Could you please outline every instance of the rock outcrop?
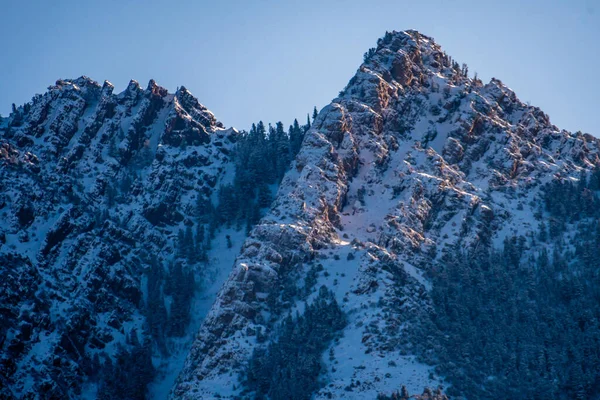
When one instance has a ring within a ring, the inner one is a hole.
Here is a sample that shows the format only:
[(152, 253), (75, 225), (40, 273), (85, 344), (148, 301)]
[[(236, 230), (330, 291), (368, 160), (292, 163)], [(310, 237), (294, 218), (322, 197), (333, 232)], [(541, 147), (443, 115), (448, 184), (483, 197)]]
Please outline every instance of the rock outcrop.
[(540, 109), (522, 103), (510, 89), (496, 79), (486, 84), (470, 76), (430, 38), (415, 31), (386, 33), (337, 99), (322, 109), (305, 138), (301, 149), (284, 179), (270, 211), (251, 232), (231, 274), (204, 323), (172, 394), (172, 398), (229, 398), (243, 393), (245, 372), (254, 350), (277, 338), (277, 325), (290, 313), (300, 311), (313, 294), (301, 291), (311, 272), (317, 270), (316, 286), (324, 284), (334, 291), (350, 320), (341, 339), (330, 346), (330, 353), (337, 357), (323, 357), (325, 385), (314, 398), (375, 398), (378, 393), (396, 390), (399, 381), (420, 394), (424, 386), (435, 386), (444, 381), (428, 366), (415, 362), (415, 345), (406, 333), (410, 326), (431, 318), (429, 271), (457, 248), (475, 250), (481, 246), (500, 246), (505, 238), (515, 233), (528, 237), (538, 230), (534, 204), (542, 185), (557, 176), (574, 177), (582, 170), (591, 170), (598, 161), (598, 139), (557, 129)]
[[(95, 358), (104, 363), (115, 355), (120, 345), (127, 349), (129, 335), (137, 334), (141, 343), (148, 338), (147, 278), (153, 261), (165, 266), (177, 250), (177, 232), (197, 223), (198, 204), (208, 201), (221, 183), (233, 179), (234, 168), (231, 153), (238, 136), (237, 130), (227, 129), (182, 86), (174, 95), (151, 80), (146, 90), (133, 80), (121, 94), (113, 94), (113, 87), (108, 81), (101, 85), (86, 77), (73, 80), (59, 80), (42, 95), (38, 95), (0, 122), (0, 273), (1, 277), (0, 376), (1, 397), (79, 398), (90, 376), (98, 373)], [(190, 265), (198, 278), (203, 276), (203, 264)]]

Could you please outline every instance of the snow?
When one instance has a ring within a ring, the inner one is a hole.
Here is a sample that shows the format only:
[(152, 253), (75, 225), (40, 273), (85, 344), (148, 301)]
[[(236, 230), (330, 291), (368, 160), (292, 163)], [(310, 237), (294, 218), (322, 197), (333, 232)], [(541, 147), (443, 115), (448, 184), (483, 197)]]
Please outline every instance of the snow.
[[(101, 354), (114, 355), (118, 345), (126, 342), (126, 335), (135, 329), (141, 336), (144, 324), (143, 308), (131, 303), (139, 289), (146, 300), (146, 277), (139, 265), (139, 258), (145, 250), (156, 253), (165, 262), (163, 255), (171, 253), (176, 232), (183, 224), (154, 226), (142, 215), (147, 207), (165, 201), (175, 201), (175, 206), (186, 218), (191, 218), (198, 193), (212, 194), (214, 190), (198, 177), (203, 176), (218, 184), (231, 181), (234, 170), (232, 160), (225, 154), (234, 144), (227, 136), (236, 134), (235, 130), (222, 128), (211, 113), (198, 103), (188, 99), (187, 110), (199, 118), (208, 133), (224, 140), (218, 149), (210, 144), (174, 148), (162, 142), (167, 120), (174, 115), (175, 95), (165, 95), (153, 121), (144, 121), (143, 134), (153, 157), (159, 148), (165, 159), (155, 159), (152, 165), (134, 165), (139, 194), (130, 193), (110, 208), (103, 197), (104, 182), (117, 186), (126, 171), (118, 160), (109, 155), (109, 144), (122, 133), (126, 138), (134, 121), (141, 121), (150, 95), (133, 82), (124, 93), (114, 95), (86, 77), (74, 81), (64, 80), (43, 95), (36, 96), (22, 123), (11, 128), (17, 135), (24, 135), (33, 141), (31, 145), (13, 147), (8, 138), (0, 159), (2, 184), (7, 188), (0, 201), (4, 218), (0, 225), (6, 243), (0, 243), (0, 254), (15, 253), (31, 261), (41, 279), (36, 295), (40, 299), (43, 321), (39, 322), (39, 312), (27, 298), (16, 304), (14, 311), (27, 322), (34, 322), (31, 338), (24, 341), (24, 353), (17, 361), (17, 371), (13, 376), (15, 393), (22, 394), (38, 385), (30, 372), (34, 368), (42, 379), (49, 378), (46, 366), (50, 364), (68, 326), (83, 314), (82, 305), (92, 314), (84, 316), (90, 323), (88, 334), (104, 343), (97, 346), (86, 339), (84, 350), (88, 355)], [(186, 337), (171, 341), (172, 356), (168, 360), (154, 359), (162, 375), (156, 383), (159, 398), (166, 398), (173, 382), (181, 367), (199, 326), (210, 308), (218, 290), (230, 271), (245, 236), (244, 231), (222, 230), (217, 236), (209, 253), (210, 267), (201, 272), (206, 283), (193, 303), (194, 317)], [(61, 221), (74, 225), (74, 229), (67, 228), (49, 254), (40, 252), (50, 231), (55, 231)], [(19, 226), (14, 209), (20, 204), (31, 204), (35, 219), (29, 226)], [(64, 379), (75, 392), (82, 377), (79, 369), (65, 369)], [(93, 384), (84, 384), (82, 398), (95, 398), (97, 387)], [(84, 136), (85, 130), (97, 122), (102, 123), (93, 137)], [(17, 336), (19, 320), (6, 332), (9, 341)], [(185, 167), (184, 162), (201, 156), (204, 164)], [(106, 250), (119, 252), (118, 261), (106, 261)], [(117, 278), (122, 280), (123, 287), (114, 289), (105, 282)], [(116, 237), (105, 237), (107, 225), (123, 238), (123, 243)], [(107, 212), (109, 221), (99, 221), (101, 226), (94, 225), (94, 218), (102, 217)], [(0, 118), (1, 134), (11, 119)], [(174, 176), (179, 177), (181, 186), (172, 191)], [(232, 237), (232, 249), (226, 249), (226, 234)], [(77, 363), (77, 355), (66, 354), (64, 359)], [(32, 159), (39, 159), (39, 172), (33, 169)], [(38, 125), (40, 134), (32, 135), (28, 130)], [(82, 153), (74, 157), (76, 148), (85, 143)], [(82, 197), (75, 207), (71, 194)], [(100, 304), (89, 302), (97, 296), (102, 297)], [(177, 199), (167, 200), (167, 195), (174, 195)]]
[[(269, 188), (277, 195), (272, 207), (246, 243), (256, 244), (256, 257), (244, 252), (245, 232), (222, 228), (213, 242), (207, 267), (196, 272), (203, 283), (193, 302), (192, 320), (185, 337), (168, 341), (170, 357), (153, 359), (160, 373), (149, 389), (155, 399), (167, 398), (178, 375), (190, 389), (189, 398), (220, 394), (225, 397), (239, 395), (239, 374), (257, 341), (247, 331), (263, 323), (236, 313), (235, 330), (219, 338), (197, 366), (189, 355), (191, 347), (203, 342), (203, 321), (218, 325), (220, 316), (238, 306), (256, 307), (265, 322), (275, 315), (266, 303), (268, 291), (280, 288), (267, 286), (284, 270), (273, 255), (298, 256), (298, 287), (304, 284), (303, 274), (317, 263), (322, 265), (315, 288), (324, 285), (331, 289), (348, 318), (348, 325), (323, 355), (326, 371), (321, 378), (328, 383), (314, 398), (370, 399), (405, 385), (413, 393), (444, 382), (433, 374), (433, 367), (422, 364), (399, 344), (388, 348), (385, 335), (372, 335), (392, 326), (400, 337), (409, 326), (402, 309), (385, 308), (385, 303), (397, 300), (395, 289), (407, 289), (401, 300), (411, 301), (408, 313), (429, 305), (410, 293), (432, 290), (424, 270), (440, 259), (443, 250), (458, 247), (468, 249), (478, 245), (481, 233), (488, 229), (493, 246), (502, 247), (505, 237), (534, 234), (539, 228), (534, 216), (541, 186), (558, 176), (575, 181), (581, 170), (592, 166), (592, 156), (598, 152), (598, 141), (588, 141), (550, 125), (535, 109), (520, 102), (508, 88), (495, 80), (481, 88), (467, 78), (427, 63), (411, 65), (411, 72), (421, 73), (428, 85), (417, 82), (402, 85), (389, 77), (394, 56), (410, 57), (408, 48), (415, 44), (411, 32), (395, 33), (394, 39), (407, 40), (410, 45), (394, 53), (386, 48), (360, 68), (352, 85), (320, 113), (304, 141), (302, 149), (280, 186)], [(166, 124), (176, 111), (185, 122), (202, 117), (215, 119), (201, 104), (183, 99), (191, 94), (183, 89), (180, 96), (168, 95), (152, 126), (145, 133), (150, 149), (165, 156), (163, 163), (176, 169), (189, 157), (207, 158), (209, 166), (177, 169), (191, 189), (184, 191), (176, 201), (181, 210), (192, 209), (199, 188), (195, 182), (201, 173), (210, 174), (220, 184), (231, 183), (235, 166), (211, 146), (180, 149), (161, 144)], [(70, 236), (56, 253), (53, 266), (63, 277), (59, 281), (47, 270), (40, 271), (46, 283), (61, 286), (68, 300), (52, 302), (50, 317), (56, 325), (68, 319), (69, 309), (81, 294), (76, 285), (85, 280), (102, 248), (84, 254), (73, 270), (68, 269), (68, 252), (77, 242)], [(107, 162), (95, 163), (96, 154), (88, 151), (77, 167), (85, 193), (93, 197), (98, 178), (119, 179), (120, 168), (100, 140), (110, 130), (104, 125), (90, 144)], [(29, 242), (21, 242), (18, 229), (6, 229), (6, 244), (0, 252), (16, 251), (35, 260), (43, 239), (62, 213), (53, 208), (34, 221)], [(145, 205), (163, 201), (154, 194), (146, 191), (140, 199), (116, 206), (111, 213), (144, 232), (144, 221), (136, 221)], [(19, 368), (40, 364), (60, 337), (53, 331), (37, 335)], [(119, 127), (127, 133), (149, 100), (143, 99), (134, 104), (120, 104), (115, 108)], [(146, 189), (162, 188), (167, 175), (157, 161), (139, 171)], [(75, 147), (101, 103), (88, 102), (67, 149)], [(134, 327), (139, 333), (144, 319), (136, 309), (106, 349), (109, 353)], [(150, 231), (163, 241), (161, 250), (171, 251), (176, 230), (185, 227), (183, 223)], [(82, 102), (62, 99), (50, 107), (49, 122), (68, 114), (63, 109), (82, 107)], [(46, 99), (67, 90), (73, 93), (87, 90), (85, 81), (56, 87)], [(52, 144), (44, 135), (33, 139), (36, 153), (52, 151)], [(423, 37), (420, 46), (428, 61), (438, 45)], [(315, 291), (307, 299), (297, 299), (287, 311), (303, 313), (305, 302), (314, 299)], [(117, 96), (121, 101), (141, 90), (134, 81), (126, 91)], [(445, 154), (449, 144), (458, 144), (459, 153), (453, 161)], [(211, 133), (220, 137), (236, 133), (213, 125)], [(98, 326), (107, 326), (111, 313), (96, 315)], [(263, 291), (243, 290), (257, 282), (268, 287)], [(94, 398), (95, 387), (84, 387), (84, 397)], [(358, 173), (342, 164), (356, 161)], [(15, 191), (7, 190), (8, 203), (14, 202)], [(194, 373), (208, 365), (212, 367), (207, 374)], [(429, 260), (426, 253), (435, 246), (437, 253)], [(33, 385), (31, 377), (22, 380), (27, 389)], [(474, 122), (483, 121), (484, 129), (479, 133)], [(56, 165), (50, 162), (45, 171), (52, 174)], [(231, 236), (232, 248), (227, 247), (226, 235)], [(112, 274), (119, 272), (120, 264), (110, 269)], [(42, 105), (31, 111), (40, 116)], [(439, 116), (431, 113), (441, 104)], [(216, 190), (209, 193), (216, 204)], [(265, 280), (247, 278), (253, 274)]]
[[(438, 70), (428, 65), (424, 66), (437, 89), (429, 90), (419, 86), (414, 92), (382, 78), (394, 57), (386, 57), (384, 48), (381, 54), (362, 66), (353, 83), (332, 105), (324, 108), (308, 133), (294, 168), (285, 177), (271, 214), (265, 218), (277, 222), (282, 231), (296, 225), (308, 224), (307, 232), (331, 218), (331, 207), (324, 218), (320, 213), (322, 204), (333, 207), (340, 224), (325, 249), (316, 251), (314, 264), (322, 265), (316, 286), (325, 285), (332, 290), (349, 319), (349, 324), (338, 341), (332, 344), (334, 358), (330, 360), (326, 351), (323, 358), (328, 370), (322, 378), (329, 383), (315, 398), (374, 398), (379, 393), (399, 389), (403, 383), (411, 393), (421, 392), (425, 386), (436, 386), (444, 380), (433, 375), (433, 367), (419, 363), (416, 358), (397, 349), (380, 351), (368, 336), (365, 326), (384, 328), (386, 321), (378, 304), (396, 284), (392, 275), (377, 268), (380, 256), (394, 263), (411, 278), (410, 284), (431, 291), (431, 283), (425, 278), (421, 255), (415, 249), (423, 252), (435, 245), (440, 250), (458, 245), (465, 248), (477, 243), (479, 226), (492, 223), (492, 241), (498, 247), (506, 236), (520, 231), (531, 232), (538, 228), (528, 203), (539, 189), (530, 187), (532, 177), (526, 174), (516, 182), (510, 175), (514, 160), (522, 157), (522, 139), (516, 135), (517, 126), (530, 109), (519, 104), (509, 116), (479, 114), (477, 110), (496, 107), (496, 85), (483, 88), (447, 69)], [(359, 150), (359, 171), (350, 181), (340, 174), (331, 160), (350, 155), (350, 148), (330, 143), (327, 138), (347, 119), (352, 121), (349, 143), (355, 143)], [(400, 144), (393, 152), (385, 146), (383, 135), (371, 130), (371, 122), (401, 109), (410, 129), (402, 136), (389, 132)], [(405, 95), (396, 107), (379, 111), (380, 96), (368, 104), (356, 94), (367, 93), (377, 84), (382, 92), (397, 91)], [(470, 160), (468, 167), (450, 164), (444, 158), (444, 151), (450, 137), (464, 149), (464, 157)], [(538, 165), (525, 159), (522, 166), (557, 170), (563, 167), (534, 142), (530, 148), (541, 154)], [(476, 118), (480, 118), (501, 133), (472, 132)], [(507, 189), (524, 183), (524, 191), (511, 195), (510, 190), (498, 190), (497, 178), (504, 179), (508, 176)], [(493, 139), (479, 149), (460, 139), (467, 132), (476, 145), (494, 134)], [(314, 293), (292, 305), (291, 311), (303, 312), (303, 305), (314, 297)], [(432, 52), (436, 45), (426, 38), (422, 43), (422, 52)], [(440, 107), (441, 114), (436, 116), (431, 113), (432, 106), (442, 105), (454, 101), (456, 106)], [(223, 375), (211, 376), (210, 382), (234, 382)], [(344, 196), (345, 209), (335, 210), (339, 196)], [(371, 291), (363, 289), (374, 278), (378, 285)], [(292, 214), (292, 221), (281, 222), (278, 217)], [(297, 198), (302, 199), (300, 210), (292, 209)], [(330, 145), (336, 149), (336, 157), (329, 157)], [(403, 101), (409, 102), (414, 108), (402, 109)], [(240, 268), (252, 269), (253, 265), (244, 263)], [(500, 87), (500, 91), (510, 98), (506, 88)], [(382, 169), (379, 164), (383, 159), (386, 164)]]
[[(206, 271), (200, 271), (197, 279), (202, 279), (205, 283), (196, 293), (196, 297), (193, 301), (190, 324), (184, 337), (170, 340), (169, 347), (170, 356), (165, 359), (155, 358), (155, 362), (159, 371), (156, 380), (148, 386), (152, 399), (163, 400), (167, 398), (185, 362), (188, 353), (200, 326), (214, 302), (219, 290), (229, 275), (246, 236), (244, 230), (224, 229), (219, 230), (211, 244), (212, 246), (208, 253), (209, 260)], [(228, 249), (226, 235), (230, 236), (232, 247)]]

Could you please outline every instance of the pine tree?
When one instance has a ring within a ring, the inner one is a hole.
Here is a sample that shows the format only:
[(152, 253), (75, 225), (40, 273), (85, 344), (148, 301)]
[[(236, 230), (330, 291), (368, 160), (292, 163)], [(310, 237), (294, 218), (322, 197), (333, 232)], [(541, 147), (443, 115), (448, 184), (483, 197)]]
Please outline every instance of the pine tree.
[(290, 145), (290, 159), (294, 159), (298, 153), (301, 147), (302, 142), (304, 137), (304, 132), (300, 127), (296, 118), (293, 124), (289, 129)]
[(195, 251), (197, 254), (197, 261), (206, 261), (205, 243), (206, 239), (205, 234), (205, 229), (203, 225), (199, 224), (196, 226), (195, 245)]
[(147, 278), (147, 302), (146, 309), (147, 323), (149, 327), (149, 332), (163, 353), (166, 353), (165, 342), (165, 334), (164, 327), (167, 322), (167, 313), (162, 288), (162, 284), (164, 277), (163, 268), (160, 264), (155, 256), (151, 256), (149, 263), (150, 267)]
[(169, 279), (170, 283), (169, 285), (170, 289), (169, 293), (172, 297), (171, 309), (169, 317), (170, 335), (175, 336), (183, 336), (189, 320), (190, 307), (193, 294), (194, 281), (193, 276), (188, 273), (184, 273), (181, 263), (176, 262), (171, 271)]
[(269, 188), (266, 184), (261, 184), (259, 187), (258, 201), (257, 205), (261, 208), (267, 207), (271, 204), (272, 200), (271, 192)]
[(280, 181), (287, 170), (290, 162), (289, 145), (289, 137), (285, 132), (283, 124), (280, 122), (278, 122), (274, 131), (274, 135), (273, 139), (275, 152), (275, 165), (276, 177), (277, 181)]

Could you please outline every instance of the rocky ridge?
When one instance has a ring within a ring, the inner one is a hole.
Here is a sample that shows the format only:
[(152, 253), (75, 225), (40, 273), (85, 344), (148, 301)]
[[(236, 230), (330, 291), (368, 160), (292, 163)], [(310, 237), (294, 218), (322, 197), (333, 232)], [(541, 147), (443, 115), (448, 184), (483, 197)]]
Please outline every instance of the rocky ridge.
[(320, 112), (283, 182), (268, 215), (252, 230), (235, 263), (234, 269), (205, 321), (172, 394), (171, 398), (226, 398), (244, 395), (244, 374), (254, 349), (276, 339), (278, 325), (288, 313), (303, 310), (303, 302), (314, 298), (314, 292), (302, 296), (297, 289), (305, 285), (312, 269), (318, 268), (316, 284), (332, 288), (349, 319), (342, 338), (331, 345), (329, 359), (322, 357), (327, 369), (322, 378), (327, 383), (314, 398), (365, 398), (396, 389), (405, 383), (413, 393), (444, 382), (430, 367), (415, 361), (416, 345), (406, 332), (432, 315), (428, 274), (449, 254), (459, 249), (476, 250), (480, 247), (500, 247), (505, 238), (517, 233), (528, 238), (539, 230), (539, 221), (533, 218), (543, 184), (556, 179), (577, 179), (582, 170), (591, 171), (598, 163), (598, 140), (590, 135), (559, 130), (539, 108), (525, 104), (497, 78), (486, 84), (468, 76), (467, 66), (459, 66), (430, 38), (415, 31), (389, 32), (365, 56), (365, 61), (340, 95)]
[[(303, 313), (322, 296), (324, 286), (331, 291), (346, 319), (318, 361), (319, 383), (315, 398), (372, 398), (396, 391), (422, 393), (423, 388), (449, 384), (435, 366), (441, 349), (427, 331), (436, 321), (433, 278), (462, 252), (472, 254), (498, 248), (518, 236), (523, 259), (533, 258), (557, 245), (536, 240), (545, 227), (540, 206), (548, 183), (582, 182), (582, 173), (598, 171), (598, 140), (590, 135), (559, 130), (540, 109), (524, 103), (497, 78), (485, 84), (448, 56), (433, 39), (415, 31), (389, 32), (365, 56), (365, 60), (344, 90), (316, 116), (267, 213), (250, 231), (233, 265), (179, 257), (181, 232), (202, 227), (209, 204), (215, 204), (217, 188), (233, 180), (235, 164), (232, 160), (240, 134), (225, 127), (183, 87), (171, 94), (151, 80), (144, 91), (135, 80), (119, 95), (109, 82), (100, 85), (88, 78), (60, 81), (0, 121), (0, 312), (0, 397), (95, 398), (104, 383), (93, 373), (116, 361), (123, 348), (141, 352), (142, 365), (152, 365), (164, 350), (155, 338), (163, 334), (158, 317), (148, 312), (152, 289), (173, 267), (168, 264), (178, 259), (197, 281), (233, 267), (200, 329), (170, 396), (175, 399), (254, 397), (248, 376), (260, 350), (282, 340), (281, 327)], [(568, 242), (576, 233), (574, 224), (566, 224), (559, 240)], [(157, 291), (166, 293), (167, 308), (176, 300), (160, 282)], [(423, 396), (444, 396), (426, 389)], [(283, 392), (270, 397), (286, 398)]]
[[(155, 357), (160, 353), (150, 339), (148, 324), (148, 279), (152, 266), (159, 262), (165, 268), (176, 252), (178, 231), (197, 224), (198, 204), (209, 202), (219, 185), (232, 179), (234, 170), (231, 153), (239, 134), (233, 129), (227, 129), (182, 86), (173, 95), (151, 80), (145, 90), (133, 80), (122, 93), (115, 94), (113, 85), (106, 81), (101, 85), (85, 76), (74, 80), (59, 80), (42, 95), (36, 95), (31, 102), (14, 109), (10, 117), (0, 121), (0, 276), (0, 312), (3, 321), (0, 330), (0, 397), (80, 398), (85, 395), (93, 396), (97, 386), (89, 384), (89, 378), (122, 347), (128, 349), (132, 343), (143, 343)], [(203, 262), (186, 265), (198, 282), (213, 271)]]

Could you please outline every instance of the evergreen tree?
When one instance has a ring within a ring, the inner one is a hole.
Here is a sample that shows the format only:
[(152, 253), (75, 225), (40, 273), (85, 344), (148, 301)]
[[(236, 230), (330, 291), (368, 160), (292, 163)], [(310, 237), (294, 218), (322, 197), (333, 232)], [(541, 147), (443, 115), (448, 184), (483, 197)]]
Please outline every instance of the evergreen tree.
[(271, 204), (272, 200), (271, 192), (269, 188), (266, 184), (262, 184), (259, 186), (258, 201), (257, 203), (260, 209), (261, 208), (267, 207)]
[(275, 156), (274, 157), (275, 162), (274, 169), (276, 172), (276, 178), (279, 182), (283, 177), (289, 166), (290, 160), (289, 145), (289, 138), (285, 131), (282, 123), (278, 122), (274, 131), (274, 137), (270, 138), (272, 139)]
[(297, 120), (295, 118), (293, 125), (289, 127), (290, 149), (290, 159), (294, 159), (298, 153), (300, 149), (304, 136), (304, 131), (300, 127)]
[(149, 332), (151, 336), (157, 344), (160, 350), (164, 353), (166, 352), (165, 341), (165, 333), (164, 328), (167, 322), (167, 314), (162, 287), (162, 283), (164, 279), (164, 270), (155, 256), (151, 256), (150, 263), (150, 267), (147, 278), (147, 300), (146, 311), (147, 323), (149, 327)]
[(207, 261), (206, 247), (206, 243), (205, 230), (204, 225), (198, 224), (196, 228), (195, 243), (195, 251), (197, 255), (197, 260), (203, 262)]
[(345, 326), (346, 320), (344, 315), (336, 301), (334, 294), (323, 285), (319, 290), (318, 295), (314, 302), (306, 306), (304, 315), (297, 315), (295, 319), (288, 315), (280, 327), (277, 341), (272, 342), (266, 349), (256, 349), (247, 367), (246, 380), (247, 387), (259, 397), (266, 396), (274, 400), (306, 400), (310, 399), (314, 391), (318, 389), (318, 377), (322, 371), (321, 358), (322, 354), (329, 344)]
[(169, 319), (169, 334), (172, 336), (183, 336), (190, 319), (190, 309), (195, 287), (195, 281), (192, 270), (184, 271), (182, 264), (177, 261), (172, 267), (169, 278), (168, 293), (172, 298)]

